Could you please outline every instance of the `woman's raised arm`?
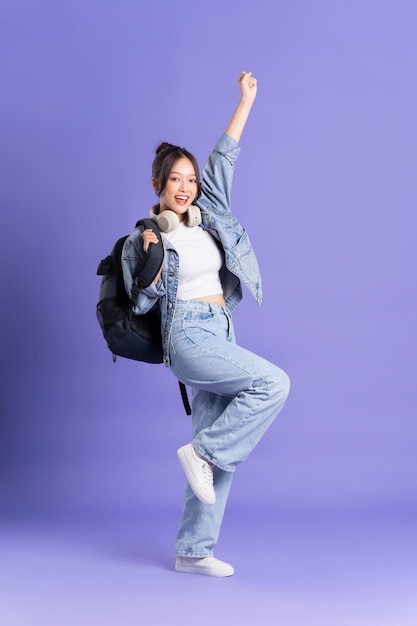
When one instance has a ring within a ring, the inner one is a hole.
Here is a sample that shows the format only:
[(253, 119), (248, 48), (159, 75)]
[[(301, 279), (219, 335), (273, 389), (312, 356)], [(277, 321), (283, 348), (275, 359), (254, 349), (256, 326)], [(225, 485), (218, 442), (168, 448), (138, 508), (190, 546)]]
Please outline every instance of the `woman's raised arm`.
[(238, 80), (241, 92), (241, 98), (231, 119), (225, 131), (225, 133), (233, 138), (237, 142), (239, 142), (257, 93), (257, 79), (252, 76), (252, 72), (242, 72), (240, 75)]

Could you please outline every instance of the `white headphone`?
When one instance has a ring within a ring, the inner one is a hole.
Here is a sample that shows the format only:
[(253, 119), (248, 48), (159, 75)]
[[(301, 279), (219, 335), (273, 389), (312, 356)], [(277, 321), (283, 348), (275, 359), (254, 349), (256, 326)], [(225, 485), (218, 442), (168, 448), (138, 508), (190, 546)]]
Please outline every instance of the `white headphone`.
[[(151, 218), (155, 221), (162, 232), (169, 232), (179, 227), (180, 221), (176, 213), (170, 210), (165, 210), (159, 213), (155, 213), (159, 205), (155, 205), (151, 210)], [(185, 218), (185, 222), (188, 227), (192, 227), (200, 225), (202, 221), (200, 210), (198, 206), (191, 204), (188, 209)]]

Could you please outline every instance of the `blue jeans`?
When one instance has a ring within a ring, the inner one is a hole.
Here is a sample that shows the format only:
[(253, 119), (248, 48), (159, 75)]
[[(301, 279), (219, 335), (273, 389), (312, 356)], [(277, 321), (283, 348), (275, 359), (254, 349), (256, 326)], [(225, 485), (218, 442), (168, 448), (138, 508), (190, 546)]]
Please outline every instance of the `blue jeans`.
[(260, 357), (236, 345), (231, 316), (224, 307), (197, 301), (180, 301), (176, 304), (170, 344), (171, 369), (178, 379), (193, 389), (192, 412), (193, 444), (196, 451), (213, 464), (214, 486), (216, 494), (216, 502), (213, 506), (201, 504), (187, 485), (176, 545), (177, 556), (200, 557), (211, 556), (218, 537), (235, 468), (247, 457), (282, 408), (289, 393), (289, 379), (284, 371)]

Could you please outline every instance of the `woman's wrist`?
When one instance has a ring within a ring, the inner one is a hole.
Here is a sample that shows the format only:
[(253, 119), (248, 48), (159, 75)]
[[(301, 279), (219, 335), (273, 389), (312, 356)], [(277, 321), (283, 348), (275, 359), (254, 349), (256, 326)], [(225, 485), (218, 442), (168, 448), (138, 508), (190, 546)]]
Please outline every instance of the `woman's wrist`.
[(242, 95), (240, 99), (238, 104), (240, 104), (243, 106), (252, 106), (256, 98), (251, 95)]

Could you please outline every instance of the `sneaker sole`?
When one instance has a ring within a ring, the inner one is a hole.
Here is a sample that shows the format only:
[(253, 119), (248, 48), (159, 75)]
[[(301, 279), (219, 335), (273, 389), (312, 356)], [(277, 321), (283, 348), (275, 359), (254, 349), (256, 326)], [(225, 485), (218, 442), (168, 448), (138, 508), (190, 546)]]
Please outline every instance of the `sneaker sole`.
[(219, 569), (212, 569), (209, 567), (178, 564), (176, 561), (175, 567), (175, 571), (181, 573), (195, 574), (216, 577), (229, 577), (234, 575), (234, 570), (231, 565), (229, 570), (229, 568), (221, 570)]

